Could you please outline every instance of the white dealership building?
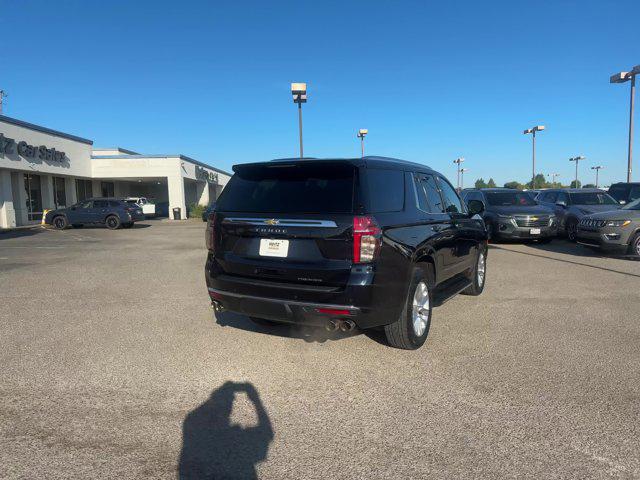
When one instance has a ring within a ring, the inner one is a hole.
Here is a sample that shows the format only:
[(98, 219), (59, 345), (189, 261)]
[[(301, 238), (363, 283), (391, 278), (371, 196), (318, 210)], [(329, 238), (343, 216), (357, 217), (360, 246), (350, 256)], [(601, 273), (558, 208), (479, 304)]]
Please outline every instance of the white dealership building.
[(69, 206), (90, 197), (146, 197), (155, 203), (159, 212), (170, 215), (175, 207), (180, 209), (182, 219), (186, 218), (187, 209), (192, 204), (207, 205), (216, 199), (232, 174), (180, 154), (142, 154), (121, 148), (95, 149), (91, 140), (0, 115), (0, 228), (9, 228), (41, 222), (43, 210)]

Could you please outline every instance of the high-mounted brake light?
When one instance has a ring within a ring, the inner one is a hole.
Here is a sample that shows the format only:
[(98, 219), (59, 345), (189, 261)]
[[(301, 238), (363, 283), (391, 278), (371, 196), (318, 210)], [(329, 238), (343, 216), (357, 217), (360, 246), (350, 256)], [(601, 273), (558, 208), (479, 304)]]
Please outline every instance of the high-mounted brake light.
[(377, 256), (379, 252), (381, 244), (381, 230), (374, 218), (369, 216), (356, 216), (353, 220), (353, 263), (367, 263), (373, 261)]
[(206, 247), (208, 250), (213, 251), (215, 248), (215, 230), (216, 216), (216, 212), (212, 212), (208, 218), (208, 222), (205, 235)]

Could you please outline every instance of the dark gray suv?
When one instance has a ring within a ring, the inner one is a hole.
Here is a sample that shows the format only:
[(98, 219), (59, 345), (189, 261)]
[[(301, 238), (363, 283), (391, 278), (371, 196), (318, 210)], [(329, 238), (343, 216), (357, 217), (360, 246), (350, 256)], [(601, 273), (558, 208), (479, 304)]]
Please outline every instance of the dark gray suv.
[(558, 220), (558, 232), (565, 234), (570, 241), (576, 241), (577, 235), (577, 228), (580, 221), (585, 216), (600, 212), (615, 210), (620, 208), (618, 202), (605, 192), (599, 189), (550, 189), (540, 193), (536, 199), (539, 204), (547, 207), (553, 210)]
[(578, 225), (577, 237), (578, 243), (614, 253), (627, 253), (640, 257), (640, 198), (618, 210), (594, 214), (584, 217)]
[(121, 227), (128, 228), (133, 226), (134, 222), (145, 219), (142, 209), (137, 205), (128, 203), (120, 199), (112, 198), (94, 198), (88, 199), (66, 208), (57, 209), (47, 212), (44, 221), (47, 224), (51, 225), (57, 229), (64, 229), (71, 225), (75, 227), (82, 226), (88, 224), (103, 224), (110, 229), (117, 229)]

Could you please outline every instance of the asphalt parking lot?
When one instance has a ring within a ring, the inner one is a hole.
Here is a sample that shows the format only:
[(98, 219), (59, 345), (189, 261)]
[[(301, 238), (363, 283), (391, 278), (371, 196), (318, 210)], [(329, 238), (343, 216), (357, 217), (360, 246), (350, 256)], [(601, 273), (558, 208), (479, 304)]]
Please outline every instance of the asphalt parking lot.
[(435, 310), (430, 336), (422, 349), (411, 353), (386, 347), (379, 336), (360, 334), (326, 340), (322, 331), (315, 334), (283, 327), (265, 330), (239, 315), (222, 314), (216, 319), (210, 307), (204, 281), (204, 224), (196, 223), (145, 222), (130, 230), (109, 231), (100, 227), (61, 231), (35, 230), (0, 235), (0, 322), (0, 478), (188, 478), (181, 469), (195, 452), (211, 459), (203, 478), (250, 477), (307, 479), (513, 477), (544, 478), (640, 478), (640, 261), (605, 258), (560, 240), (546, 246), (499, 244), (490, 249), (486, 291), (479, 297), (459, 296)]

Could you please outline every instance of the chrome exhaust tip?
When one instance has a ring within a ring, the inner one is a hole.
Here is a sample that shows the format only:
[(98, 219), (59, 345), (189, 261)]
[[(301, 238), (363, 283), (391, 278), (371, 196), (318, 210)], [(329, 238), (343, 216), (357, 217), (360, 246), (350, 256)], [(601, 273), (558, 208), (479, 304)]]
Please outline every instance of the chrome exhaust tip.
[(336, 331), (339, 327), (339, 325), (337, 321), (332, 319), (330, 320), (328, 320), (325, 325), (325, 329), (330, 332), (332, 332)]
[(343, 332), (347, 332), (351, 331), (355, 328), (355, 324), (353, 321), (349, 320), (342, 320), (340, 323), (340, 330)]
[(219, 302), (215, 300), (212, 300), (211, 303), (211, 307), (213, 308), (214, 312), (219, 313), (224, 311), (225, 310), (222, 304)]

